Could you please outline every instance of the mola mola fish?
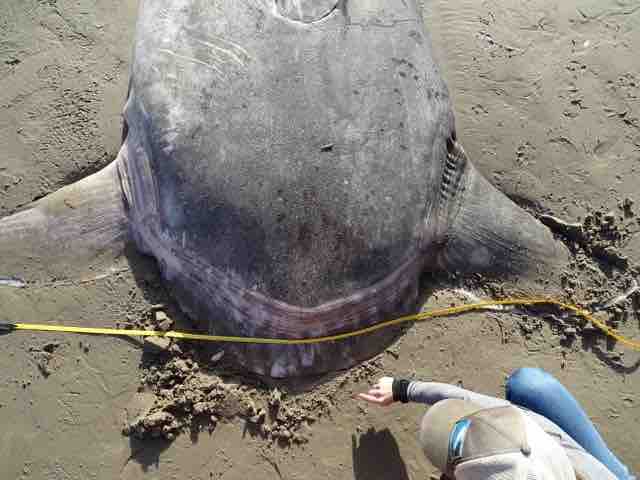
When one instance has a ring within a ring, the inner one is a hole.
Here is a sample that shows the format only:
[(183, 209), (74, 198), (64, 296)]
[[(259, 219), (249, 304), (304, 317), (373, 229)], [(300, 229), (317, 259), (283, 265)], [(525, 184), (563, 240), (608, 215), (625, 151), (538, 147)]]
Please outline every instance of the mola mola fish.
[[(38, 263), (43, 270), (84, 261), (92, 255), (133, 242), (139, 251), (155, 257), (181, 308), (211, 332), (257, 337), (302, 338), (329, 335), (369, 326), (416, 307), (419, 275), (426, 270), (523, 274), (565, 259), (568, 253), (547, 228), (491, 185), (471, 164), (457, 137), (449, 92), (434, 60), (423, 19), (414, 0), (141, 0), (128, 93), (125, 106), (123, 141), (117, 158), (103, 170), (59, 190), (0, 221), (0, 250), (6, 275), (18, 275), (24, 262)], [(378, 352), (389, 339), (365, 336), (346, 341), (311, 345), (246, 345), (233, 350), (249, 370), (278, 378), (345, 368)]]

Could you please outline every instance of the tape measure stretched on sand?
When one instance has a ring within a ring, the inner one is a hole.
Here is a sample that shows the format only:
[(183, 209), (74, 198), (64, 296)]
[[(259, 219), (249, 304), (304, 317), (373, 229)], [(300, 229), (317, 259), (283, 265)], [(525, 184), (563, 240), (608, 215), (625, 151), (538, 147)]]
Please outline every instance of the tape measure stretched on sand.
[(0, 332), (8, 333), (14, 331), (40, 331), (83, 334), (131, 336), (142, 337), (153, 336), (189, 340), (236, 343), (295, 345), (332, 342), (363, 335), (385, 328), (403, 323), (423, 321), (432, 318), (449, 316), (467, 312), (481, 310), (494, 306), (511, 306), (552, 305), (572, 312), (590, 322), (604, 333), (630, 348), (640, 351), (640, 342), (628, 338), (618, 333), (596, 318), (588, 311), (571, 304), (564, 303), (553, 299), (541, 298), (515, 298), (513, 299), (493, 300), (438, 309), (401, 317), (379, 323), (375, 325), (349, 332), (320, 337), (299, 339), (261, 338), (232, 336), (212, 335), (186, 332), (105, 328), (80, 327), (57, 325), (49, 325), (26, 323), (0, 323)]

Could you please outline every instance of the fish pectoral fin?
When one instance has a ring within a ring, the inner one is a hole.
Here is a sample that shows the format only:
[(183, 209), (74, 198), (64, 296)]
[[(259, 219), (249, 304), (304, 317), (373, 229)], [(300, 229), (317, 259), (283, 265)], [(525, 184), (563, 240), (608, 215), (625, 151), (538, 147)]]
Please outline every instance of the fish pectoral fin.
[(514, 202), (489, 182), (473, 165), (457, 142), (453, 141), (446, 146), (448, 152), (441, 187), (441, 220), (446, 241), (438, 262), (444, 269), (471, 272), (501, 272), (524, 273), (546, 265), (560, 265), (567, 261), (568, 252), (562, 243), (554, 239), (551, 231), (541, 222)]
[(122, 251), (128, 234), (127, 221), (122, 192), (117, 173), (116, 160), (100, 171), (63, 188), (29, 205), (26, 209), (0, 219), (0, 273), (6, 275), (6, 285), (16, 286), (25, 279), (59, 276), (86, 268), (91, 259), (108, 249)]

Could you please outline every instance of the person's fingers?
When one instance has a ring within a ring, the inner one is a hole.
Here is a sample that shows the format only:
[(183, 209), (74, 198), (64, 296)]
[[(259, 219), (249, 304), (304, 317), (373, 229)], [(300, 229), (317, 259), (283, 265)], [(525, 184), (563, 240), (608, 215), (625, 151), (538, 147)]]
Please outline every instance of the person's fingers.
[(374, 404), (384, 406), (388, 405), (392, 402), (392, 398), (388, 395), (371, 395), (366, 393), (362, 393), (358, 395), (360, 398)]
[(366, 393), (362, 393), (360, 394), (359, 395), (359, 399), (360, 398), (371, 403), (377, 404), (381, 404), (383, 400), (381, 397), (367, 394)]
[(382, 391), (370, 389), (367, 393), (370, 396), (379, 397), (383, 395)]

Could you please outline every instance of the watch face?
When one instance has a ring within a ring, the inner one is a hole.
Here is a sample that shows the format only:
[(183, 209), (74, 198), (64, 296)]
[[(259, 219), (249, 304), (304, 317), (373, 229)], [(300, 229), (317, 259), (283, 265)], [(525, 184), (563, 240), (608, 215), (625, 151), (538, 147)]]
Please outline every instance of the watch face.
[(455, 424), (449, 436), (448, 459), (448, 463), (452, 465), (461, 458), (465, 439), (467, 431), (471, 423), (471, 419), (462, 419)]

